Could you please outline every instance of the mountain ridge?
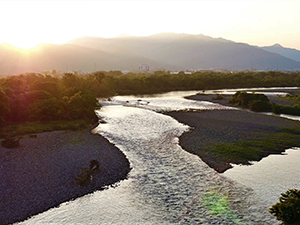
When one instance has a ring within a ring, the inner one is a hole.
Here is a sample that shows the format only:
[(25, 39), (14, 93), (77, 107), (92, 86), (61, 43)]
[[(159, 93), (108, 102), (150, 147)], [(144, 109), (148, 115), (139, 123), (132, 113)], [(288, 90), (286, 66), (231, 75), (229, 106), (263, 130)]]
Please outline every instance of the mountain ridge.
[[(273, 45), (272, 49), (265, 47), (261, 47), (254, 46), (244, 43), (239, 43), (221, 38), (215, 38), (199, 34), (198, 35), (169, 33), (161, 33), (148, 36), (120, 36), (113, 38), (91, 37), (82, 37), (71, 40), (64, 44), (57, 45), (51, 44), (40, 45), (37, 49), (26, 52), (4, 45), (0, 45), (0, 74), (13, 74), (34, 71), (42, 71), (54, 69), (67, 72), (71, 71), (92, 72), (96, 70), (118, 70), (137, 71), (140, 64), (148, 64), (151, 70), (157, 70), (161, 69), (172, 70), (211, 70), (215, 69), (236, 70), (290, 70), (288, 71), (300, 70), (300, 62), (272, 51), (275, 47), (287, 53), (287, 49), (278, 44)], [(296, 53), (300, 52), (294, 49)]]
[(261, 48), (263, 49), (270, 52), (279, 54), (287, 58), (300, 62), (300, 51), (296, 49), (292, 48), (288, 48), (284, 47), (281, 45), (277, 43), (271, 46), (265, 46)]

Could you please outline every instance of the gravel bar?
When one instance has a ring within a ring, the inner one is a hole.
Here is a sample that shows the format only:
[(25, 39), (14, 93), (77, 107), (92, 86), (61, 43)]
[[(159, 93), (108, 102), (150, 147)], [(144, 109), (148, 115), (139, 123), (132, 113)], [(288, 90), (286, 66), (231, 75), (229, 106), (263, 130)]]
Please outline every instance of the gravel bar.
[[(36, 138), (25, 136), (20, 141), (20, 146), (13, 149), (7, 149), (1, 146), (0, 151), (0, 224), (8, 224), (24, 220), (29, 217), (57, 206), (64, 202), (68, 201), (104, 188), (126, 178), (130, 168), (129, 161), (122, 152), (103, 137), (97, 134), (93, 134), (88, 130), (83, 131), (58, 131), (39, 133)], [(100, 170), (94, 174), (93, 183), (81, 187), (76, 184), (75, 177), (79, 175), (80, 169), (89, 167), (89, 162), (94, 159), (100, 161)]]

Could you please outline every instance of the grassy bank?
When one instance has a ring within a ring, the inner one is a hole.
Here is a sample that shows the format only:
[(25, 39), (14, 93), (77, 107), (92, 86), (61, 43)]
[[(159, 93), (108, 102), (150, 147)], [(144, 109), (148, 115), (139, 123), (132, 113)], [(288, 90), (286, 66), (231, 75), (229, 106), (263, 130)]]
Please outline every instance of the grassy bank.
[(73, 131), (82, 129), (87, 127), (90, 126), (87, 122), (88, 121), (82, 120), (67, 121), (63, 120), (65, 121), (54, 121), (44, 122), (38, 121), (34, 122), (16, 123), (12, 123), (0, 128), (0, 138), (4, 138), (9, 135), (12, 136), (20, 136), (28, 134), (40, 133), (45, 132), (63, 130), (71, 130)]
[(173, 117), (180, 122), (193, 127), (189, 132), (183, 134), (180, 138), (180, 145), (186, 150), (197, 155), (211, 167), (219, 172), (223, 172), (231, 167), (230, 163), (237, 164), (250, 164), (250, 161), (257, 161), (266, 156), (273, 153), (278, 154), (282, 152), (287, 148), (300, 146), (300, 121), (293, 121), (282, 118), (243, 111), (231, 110), (224, 110), (222, 111), (184, 112), (171, 112), (167, 114)]

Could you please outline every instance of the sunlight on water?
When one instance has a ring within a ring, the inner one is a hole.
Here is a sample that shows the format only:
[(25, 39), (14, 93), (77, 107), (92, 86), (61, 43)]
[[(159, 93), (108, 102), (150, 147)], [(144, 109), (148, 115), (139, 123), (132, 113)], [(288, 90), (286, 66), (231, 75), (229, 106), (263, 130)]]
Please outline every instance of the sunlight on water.
[(300, 177), (299, 172), (300, 152), (300, 148), (293, 148), (285, 151), (285, 154), (281, 155), (270, 155), (259, 162), (253, 162), (253, 165), (249, 166), (244, 166), (234, 165), (234, 168), (226, 171), (224, 175), (245, 185), (254, 189), (255, 192), (264, 199), (264, 201), (270, 205), (275, 204), (280, 196), (280, 194), (285, 192), (289, 189), (295, 188), (300, 190)]
[(107, 122), (98, 126), (95, 131), (107, 138), (124, 152), (129, 159), (132, 167), (128, 180), (122, 181), (118, 187), (88, 195), (71, 202), (65, 203), (58, 208), (52, 209), (23, 223), (28, 224), (44, 223), (65, 224), (76, 223), (83, 224), (174, 224), (180, 223), (193, 224), (211, 224), (215, 221), (219, 221), (225, 224), (235, 224), (227, 214), (211, 214), (201, 199), (202, 199), (208, 188), (218, 191), (223, 185), (230, 189), (232, 184), (210, 168), (197, 157), (182, 150), (178, 143), (178, 138), (183, 132), (187, 131), (188, 127), (167, 116), (148, 110), (137, 108), (113, 105), (104, 107), (97, 113)]
[(277, 95), (282, 96), (284, 96), (289, 93), (288, 92), (284, 92), (284, 90), (297, 90), (300, 88), (296, 87), (277, 87), (273, 88), (244, 88), (232, 89), (228, 89), (210, 90), (204, 92), (207, 94), (213, 94), (217, 93), (224, 94), (228, 94), (232, 95), (238, 91), (246, 91), (249, 93), (253, 92), (272, 96), (272, 95), (277, 96)]
[[(148, 97), (126, 96), (117, 96), (111, 99), (112, 101), (107, 104), (114, 104), (147, 109), (155, 111), (174, 111), (191, 109), (192, 110), (210, 110), (229, 109), (233, 109), (233, 108), (205, 101), (198, 101), (188, 100), (183, 98), (184, 96), (196, 94), (198, 92), (181, 92), (177, 93), (171, 92), (172, 93), (167, 93), (159, 95), (155, 95), (155, 97)], [(102, 100), (101, 104), (105, 105), (108, 103)]]
[[(207, 102), (200, 102), (183, 99), (182, 96), (193, 94), (192, 92), (171, 93), (162, 95), (138, 97), (130, 96), (117, 96), (109, 100), (101, 100), (102, 108), (97, 113), (105, 123), (101, 123), (94, 131), (102, 135), (119, 148), (129, 159), (132, 169), (127, 180), (120, 182), (117, 187), (94, 193), (63, 204), (38, 215), (19, 224), (166, 224), (264, 224), (277, 224), (267, 211), (265, 204), (261, 204), (257, 197), (249, 188), (242, 186), (219, 174), (205, 164), (200, 158), (185, 151), (178, 145), (178, 137), (184, 132), (188, 131), (189, 127), (178, 122), (170, 117), (156, 112), (167, 110), (184, 110), (188, 109), (205, 110), (217, 110), (221, 109), (232, 110), (233, 108)], [(229, 209), (229, 204), (234, 207)]]

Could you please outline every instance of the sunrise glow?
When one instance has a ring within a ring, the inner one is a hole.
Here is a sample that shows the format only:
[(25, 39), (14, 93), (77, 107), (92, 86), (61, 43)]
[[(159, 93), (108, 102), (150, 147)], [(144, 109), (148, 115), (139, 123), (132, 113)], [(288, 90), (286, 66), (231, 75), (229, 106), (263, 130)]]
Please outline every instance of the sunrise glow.
[(300, 35), (300, 1), (288, 0), (271, 0), (257, 1), (243, 0), (239, 1), (233, 0), (226, 1), (216, 0), (193, 0), (189, 1), (175, 0), (165, 0), (119, 1), (115, 0), (109, 1), (102, 0), (96, 1), (46, 1), (0, 1), (0, 9), (1, 29), (0, 44), (6, 42), (27, 50), (41, 43), (51, 43), (60, 44), (72, 39), (83, 36), (114, 37), (122, 34), (142, 36), (165, 32), (197, 34), (202, 34), (213, 37), (220, 37), (234, 41), (247, 43), (261, 46), (279, 43), (285, 46), (300, 49), (299, 39)]

